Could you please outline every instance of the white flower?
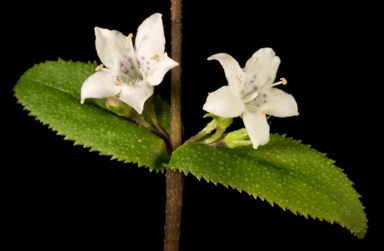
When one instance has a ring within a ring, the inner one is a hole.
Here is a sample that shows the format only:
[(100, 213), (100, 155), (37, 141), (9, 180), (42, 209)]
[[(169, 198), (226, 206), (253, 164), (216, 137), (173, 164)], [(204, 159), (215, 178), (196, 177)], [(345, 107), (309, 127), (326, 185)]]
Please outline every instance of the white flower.
[(155, 13), (149, 17), (139, 26), (135, 42), (135, 49), (132, 42), (132, 34), (125, 36), (121, 33), (115, 30), (111, 30), (95, 27), (96, 43), (96, 49), (100, 59), (103, 64), (96, 68), (97, 72), (90, 76), (83, 84), (81, 90), (81, 103), (84, 103), (85, 99), (90, 98), (106, 98), (118, 95), (122, 101), (135, 109), (138, 113), (142, 113), (145, 101), (154, 93), (154, 86), (160, 84), (166, 72), (179, 64), (165, 54), (165, 39), (161, 14)]
[(292, 95), (288, 94), (274, 86), (287, 83), (285, 79), (281, 78), (279, 82), (273, 83), (280, 63), (280, 59), (271, 48), (263, 48), (255, 52), (242, 69), (234, 58), (225, 53), (221, 53), (210, 56), (208, 60), (215, 59), (219, 61), (224, 69), (226, 77), (228, 81), (228, 86), (224, 86), (209, 94), (203, 108), (206, 111), (221, 117), (231, 118), (241, 116), (255, 150), (260, 145), (264, 145), (268, 143), (269, 139), (269, 126), (267, 122), (266, 114), (278, 117), (298, 116), (298, 110), (296, 102)]

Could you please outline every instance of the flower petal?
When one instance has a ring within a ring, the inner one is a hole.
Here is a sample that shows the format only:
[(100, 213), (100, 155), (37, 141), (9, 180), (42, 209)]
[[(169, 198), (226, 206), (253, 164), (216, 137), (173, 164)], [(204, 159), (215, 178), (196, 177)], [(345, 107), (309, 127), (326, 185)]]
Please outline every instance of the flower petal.
[(105, 98), (114, 96), (121, 92), (121, 85), (115, 85), (115, 80), (113, 74), (110, 72), (102, 70), (95, 73), (86, 79), (83, 84), (81, 88), (81, 103), (85, 103), (84, 102), (86, 98)]
[(111, 69), (118, 70), (120, 66), (121, 60), (124, 57), (128, 57), (132, 58), (134, 62), (136, 61), (135, 54), (131, 39), (124, 35), (118, 31), (114, 30), (103, 29), (95, 26), (96, 42), (96, 49), (99, 57), (101, 61), (106, 67)]
[(218, 53), (208, 57), (208, 60), (218, 60), (222, 66), (225, 72), (226, 77), (229, 84), (230, 85), (236, 87), (239, 93), (240, 92), (242, 88), (245, 81), (245, 75), (239, 64), (231, 55), (224, 53)]
[(267, 122), (266, 115), (259, 112), (253, 112), (245, 111), (243, 115), (243, 121), (253, 145), (253, 148), (257, 150), (258, 146), (267, 144), (269, 142), (270, 132), (270, 128)]
[(135, 40), (135, 45), (136, 51), (138, 55), (138, 58), (145, 57), (147, 61), (149, 58), (157, 55), (160, 56), (164, 53), (165, 47), (165, 41), (163, 24), (161, 18), (163, 14), (155, 13), (143, 21), (143, 23), (138, 27), (138, 31)]
[(275, 80), (277, 71), (280, 64), (280, 59), (271, 48), (262, 48), (255, 52), (252, 56), (247, 62), (244, 70), (248, 79), (254, 79), (255, 83), (259, 89), (263, 86), (272, 84)]
[(120, 99), (121, 100), (133, 108), (140, 114), (142, 113), (146, 100), (153, 94), (154, 90), (152, 86), (150, 85), (145, 81), (141, 81), (134, 84), (125, 84), (123, 87), (119, 97)]
[(262, 109), (266, 111), (267, 114), (277, 117), (284, 117), (295, 116), (299, 115), (298, 111), (298, 107), (296, 102), (293, 96), (277, 88), (271, 88), (266, 92), (267, 98), (267, 102), (263, 105)]
[(148, 72), (147, 70), (147, 75), (146, 80), (150, 85), (155, 86), (161, 83), (165, 74), (171, 69), (179, 65), (179, 63), (168, 57), (167, 53), (164, 53), (161, 58), (152, 64), (151, 68)]
[(240, 98), (237, 92), (235, 92), (232, 88), (228, 86), (224, 86), (208, 95), (206, 102), (203, 107), (204, 110), (211, 113), (221, 117), (230, 118), (240, 116), (244, 112), (245, 108), (244, 104)]

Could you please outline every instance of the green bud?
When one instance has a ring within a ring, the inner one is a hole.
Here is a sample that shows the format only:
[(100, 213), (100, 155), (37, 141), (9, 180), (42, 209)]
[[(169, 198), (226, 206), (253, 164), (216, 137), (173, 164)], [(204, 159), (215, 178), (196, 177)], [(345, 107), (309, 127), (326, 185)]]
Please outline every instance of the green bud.
[(212, 117), (214, 122), (213, 121), (215, 129), (219, 128), (223, 130), (224, 131), (232, 124), (233, 120), (233, 118), (225, 118), (217, 116), (211, 113), (208, 113), (204, 115), (203, 118), (210, 117)]
[(222, 139), (222, 140), (228, 148), (233, 148), (237, 147), (242, 146), (252, 145), (251, 139), (250, 141), (246, 128), (243, 128), (229, 133)]
[(112, 96), (114, 97), (109, 97), (105, 99), (105, 101), (106, 109), (120, 116), (127, 117), (129, 117), (132, 109), (131, 107), (120, 100), (117, 96)]

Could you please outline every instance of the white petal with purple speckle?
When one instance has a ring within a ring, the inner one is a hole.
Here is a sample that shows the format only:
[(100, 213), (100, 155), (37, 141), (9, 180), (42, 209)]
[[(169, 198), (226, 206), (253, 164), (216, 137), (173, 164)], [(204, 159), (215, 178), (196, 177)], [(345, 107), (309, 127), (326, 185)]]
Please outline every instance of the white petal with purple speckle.
[(292, 95), (288, 94), (281, 90), (273, 87), (280, 84), (286, 84), (285, 78), (278, 82), (274, 83), (277, 71), (280, 64), (280, 59), (271, 48), (262, 48), (255, 52), (252, 56), (246, 63), (245, 67), (242, 69), (236, 60), (231, 56), (225, 53), (221, 53), (210, 56), (208, 60), (214, 59), (219, 61), (223, 68), (228, 82), (228, 86), (219, 89), (209, 94), (203, 108), (206, 111), (221, 117), (227, 117), (231, 118), (240, 116), (243, 120), (249, 136), (256, 150), (258, 146), (267, 144), (269, 140), (269, 127), (266, 114), (278, 117), (298, 116), (298, 106)]
[(149, 17), (139, 26), (134, 47), (131, 35), (127, 36), (115, 30), (111, 30), (95, 27), (96, 42), (96, 49), (100, 59), (103, 64), (96, 70), (100, 70), (86, 79), (81, 88), (81, 103), (84, 103), (85, 99), (90, 98), (105, 98), (118, 95), (122, 101), (133, 107), (137, 112), (141, 114), (144, 108), (145, 101), (153, 94), (153, 88), (162, 82), (164, 75), (170, 70), (179, 64), (173, 60), (164, 52), (165, 46), (165, 40), (161, 13), (155, 13)]

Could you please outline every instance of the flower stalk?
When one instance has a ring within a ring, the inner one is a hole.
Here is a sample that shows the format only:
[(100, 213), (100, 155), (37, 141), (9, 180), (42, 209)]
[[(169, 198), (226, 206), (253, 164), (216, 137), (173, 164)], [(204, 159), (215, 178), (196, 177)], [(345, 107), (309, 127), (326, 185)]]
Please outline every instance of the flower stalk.
[[(184, 144), (198, 143), (201, 144), (211, 144), (219, 139), (231, 124), (233, 120), (232, 118), (222, 118), (209, 113), (208, 113), (203, 117), (213, 117), (212, 121), (207, 124), (206, 127), (201, 130), (201, 131), (184, 142)], [(210, 135), (212, 131), (213, 131), (216, 130), (214, 134)]]
[[(181, 21), (182, 17), (182, 0), (171, 0), (171, 58), (180, 63), (179, 67), (173, 68), (171, 71), (171, 113), (170, 136), (171, 152), (182, 144), (181, 115), (181, 56), (182, 34), (182, 25)], [(164, 235), (164, 251), (179, 251), (179, 246), (182, 203), (184, 184), (184, 174), (167, 168), (165, 176), (166, 178), (166, 203)]]

